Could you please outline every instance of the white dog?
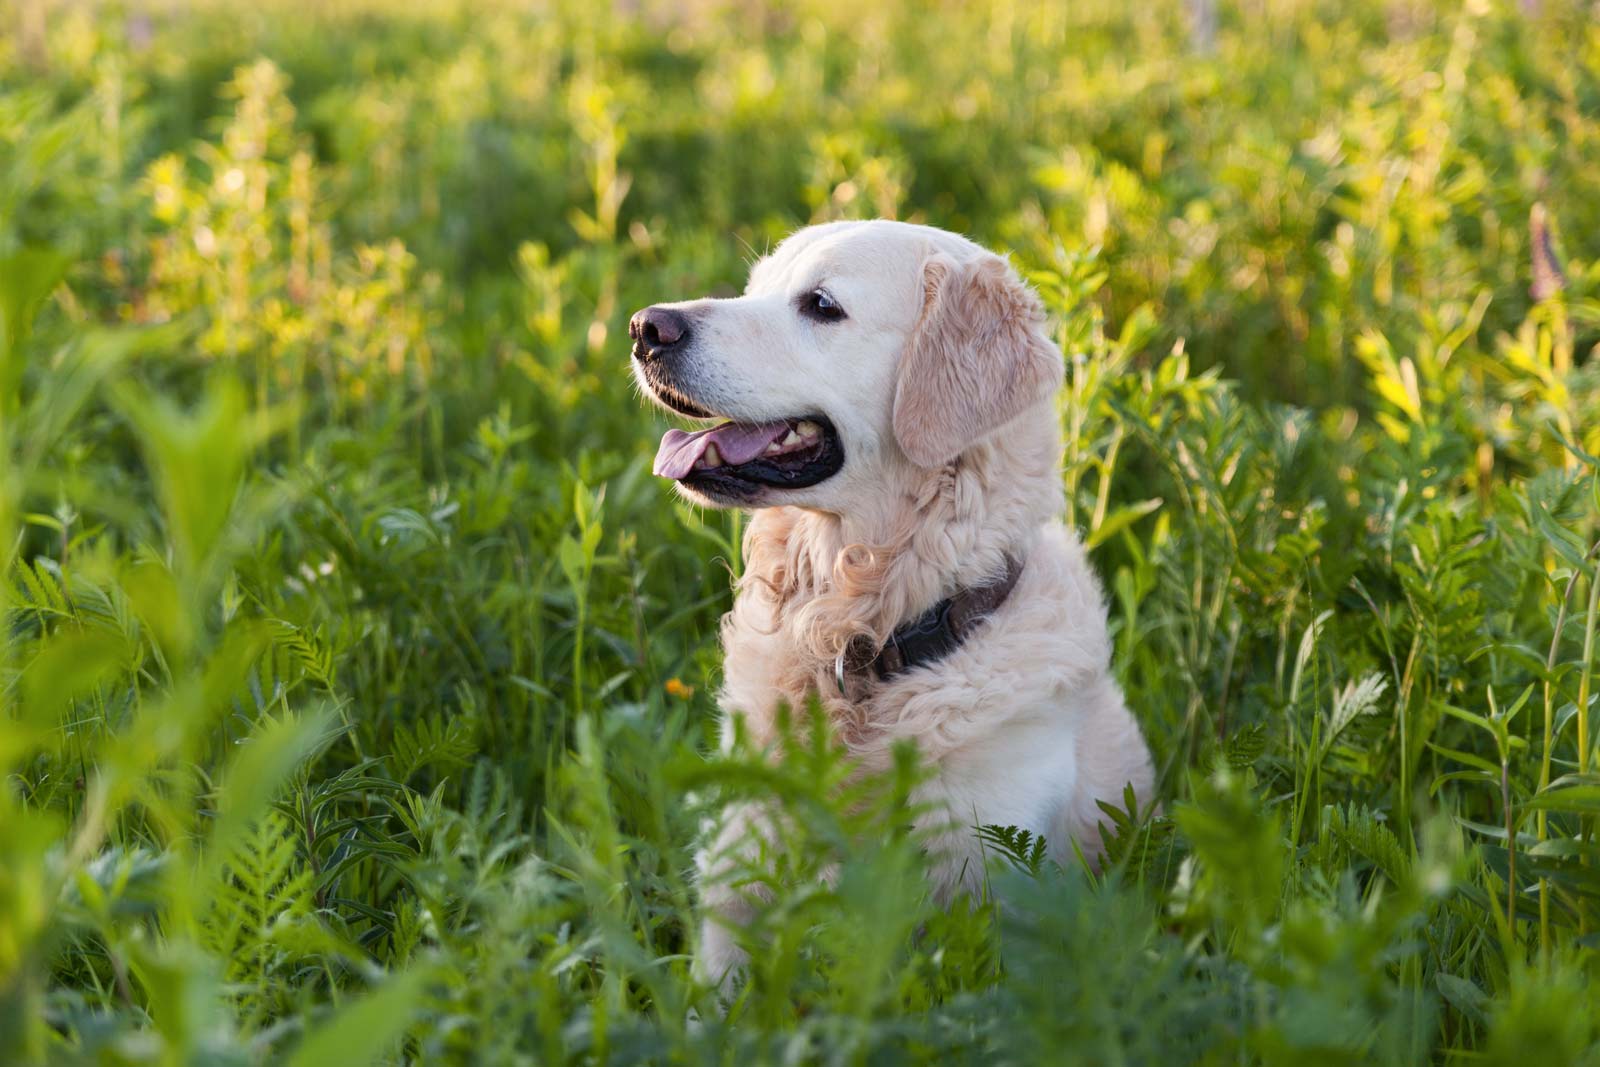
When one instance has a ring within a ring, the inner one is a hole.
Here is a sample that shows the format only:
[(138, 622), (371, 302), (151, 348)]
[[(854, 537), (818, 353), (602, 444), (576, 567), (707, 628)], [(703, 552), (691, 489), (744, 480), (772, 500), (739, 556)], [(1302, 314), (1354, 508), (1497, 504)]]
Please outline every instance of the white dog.
[[(978, 886), (984, 870), (976, 826), (1014, 825), (1045, 837), (1055, 858), (1069, 860), (1073, 841), (1093, 860), (1101, 853), (1099, 799), (1119, 804), (1130, 782), (1144, 809), (1154, 780), (1149, 752), (1109, 670), (1110, 648), (1103, 597), (1076, 536), (1064, 528), (1057, 395), (1063, 380), (1062, 355), (1047, 336), (1038, 300), (1003, 259), (954, 234), (928, 227), (877, 221), (816, 226), (797, 232), (753, 268), (744, 296), (655, 305), (636, 314), (630, 326), (636, 379), (655, 400), (681, 415), (718, 424), (695, 432), (667, 431), (655, 468), (699, 504), (753, 509), (735, 605), (723, 622), (725, 739), (736, 716), (756, 743), (773, 740), (779, 706), (802, 708), (816, 695), (852, 754), (868, 766), (885, 766), (894, 743), (911, 739), (931, 770), (920, 801), (939, 811), (933, 889), (940, 898)], [(709, 911), (696, 958), (699, 976), (724, 983), (746, 962), (731, 930), (752, 916), (753, 901), (726, 877), (761, 832), (761, 812), (742, 806), (728, 811), (716, 840), (699, 858), (702, 894)]]

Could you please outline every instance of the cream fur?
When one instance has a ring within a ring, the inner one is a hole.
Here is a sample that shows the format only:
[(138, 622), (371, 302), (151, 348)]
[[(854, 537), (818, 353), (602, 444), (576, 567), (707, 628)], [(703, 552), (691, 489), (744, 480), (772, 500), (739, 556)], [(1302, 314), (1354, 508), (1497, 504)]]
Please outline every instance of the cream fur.
[[(850, 751), (868, 767), (884, 766), (896, 742), (913, 741), (930, 769), (923, 795), (941, 846), (932, 861), (933, 889), (941, 899), (979, 886), (984, 859), (971, 827), (1010, 823), (1046, 836), (1056, 859), (1070, 860), (1073, 840), (1093, 859), (1101, 852), (1097, 799), (1118, 802), (1130, 782), (1144, 807), (1154, 786), (1149, 752), (1112, 676), (1104, 599), (1077, 537), (1064, 528), (1056, 394), (1061, 381), (1061, 356), (1044, 331), (1037, 301), (1004, 260), (953, 234), (901, 223), (839, 223), (800, 231), (754, 268), (746, 295), (732, 300), (681, 303), (699, 338), (679, 380), (705, 408), (745, 422), (824, 411), (841, 432), (845, 469), (822, 484), (757, 500), (745, 539), (745, 572), (723, 626), (725, 739), (737, 717), (758, 744), (773, 741), (780, 706), (801, 707), (815, 693)], [(1025, 562), (1019, 583), (1003, 606), (950, 657), (877, 686), (856, 682), (848, 698), (837, 693), (834, 658), (859, 634), (879, 643), (900, 624), (964, 585), (983, 584), (1003, 572), (1008, 553)], [(751, 915), (751, 888), (733, 889), (727, 874), (762, 835), (763, 811), (748, 805), (730, 808), (699, 862), (706, 919), (696, 969), (707, 980), (729, 982), (745, 961), (731, 930)], [(848, 321), (818, 326), (795, 315), (795, 296), (823, 284), (847, 310)]]

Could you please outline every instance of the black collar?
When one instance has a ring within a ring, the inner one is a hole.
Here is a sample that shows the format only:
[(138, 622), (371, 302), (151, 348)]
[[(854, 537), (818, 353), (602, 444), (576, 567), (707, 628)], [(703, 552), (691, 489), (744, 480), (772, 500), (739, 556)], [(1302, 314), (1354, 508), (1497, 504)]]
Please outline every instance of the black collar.
[(835, 661), (835, 676), (841, 695), (847, 695), (846, 678), (848, 674), (867, 675), (883, 683), (916, 668), (932, 664), (953, 652), (982, 622), (1005, 602), (1019, 580), (1023, 564), (1009, 554), (1006, 559), (1007, 568), (1002, 578), (984, 585), (965, 588), (937, 603), (921, 615), (895, 629), (881, 647), (874, 649), (867, 638), (857, 638)]

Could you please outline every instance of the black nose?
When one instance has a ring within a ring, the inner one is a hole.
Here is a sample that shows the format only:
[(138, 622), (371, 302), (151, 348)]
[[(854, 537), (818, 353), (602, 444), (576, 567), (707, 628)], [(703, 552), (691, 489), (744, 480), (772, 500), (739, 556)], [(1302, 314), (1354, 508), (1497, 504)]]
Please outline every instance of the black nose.
[(689, 320), (682, 313), (668, 308), (653, 306), (637, 312), (630, 321), (629, 334), (634, 341), (633, 353), (635, 358), (647, 362), (669, 352), (685, 343), (690, 335)]

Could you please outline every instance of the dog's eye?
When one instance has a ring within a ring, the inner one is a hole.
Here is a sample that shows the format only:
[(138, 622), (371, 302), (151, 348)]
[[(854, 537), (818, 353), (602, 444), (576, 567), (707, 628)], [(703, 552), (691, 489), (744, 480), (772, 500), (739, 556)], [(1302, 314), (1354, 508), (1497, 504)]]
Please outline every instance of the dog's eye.
[(815, 289), (801, 298), (800, 309), (803, 314), (819, 321), (828, 322), (840, 321), (847, 317), (845, 311), (825, 289)]

